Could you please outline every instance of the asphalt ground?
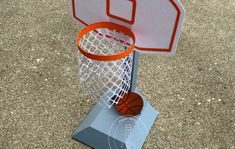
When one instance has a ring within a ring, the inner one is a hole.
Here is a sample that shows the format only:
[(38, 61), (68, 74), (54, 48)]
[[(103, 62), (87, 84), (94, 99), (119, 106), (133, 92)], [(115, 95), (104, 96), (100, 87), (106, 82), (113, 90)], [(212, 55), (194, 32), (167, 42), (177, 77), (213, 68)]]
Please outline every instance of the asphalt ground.
[[(84, 149), (90, 148), (71, 139), (71, 135), (90, 111), (94, 105), (80, 90), (78, 73), (76, 45), (75, 38), (81, 27), (70, 17), (67, 1), (49, 0), (34, 1), (24, 0), (0, 0), (0, 149), (7, 149), (53, 149), (69, 149), (73, 148)], [(230, 149), (235, 148), (235, 89), (234, 85), (235, 43), (235, 0), (182, 0), (186, 10), (187, 15), (176, 55), (170, 57), (155, 55), (142, 55), (139, 64), (138, 80), (137, 85), (148, 101), (161, 113), (154, 125), (147, 139), (143, 148), (186, 148)]]

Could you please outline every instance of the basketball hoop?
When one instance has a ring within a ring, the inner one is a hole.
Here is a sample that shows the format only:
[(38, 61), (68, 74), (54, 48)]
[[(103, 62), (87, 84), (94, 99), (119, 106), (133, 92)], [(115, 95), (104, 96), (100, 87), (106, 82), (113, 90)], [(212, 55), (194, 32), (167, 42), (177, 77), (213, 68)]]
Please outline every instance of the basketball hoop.
[[(73, 17), (77, 21), (85, 28), (81, 30), (77, 37), (78, 48), (80, 52), (79, 58), (80, 78), (80, 85), (82, 90), (89, 95), (90, 99), (98, 102), (90, 112), (87, 117), (73, 135), (73, 138), (94, 148), (99, 148), (106, 149), (111, 148), (140, 149), (145, 141), (146, 138), (158, 115), (158, 113), (151, 105), (141, 94), (136, 85), (138, 68), (138, 62), (141, 54), (154, 54), (175, 55), (182, 28), (185, 12), (180, 0), (104, 0), (100, 1), (90, 0), (71, 0)], [(140, 121), (144, 121), (144, 125), (141, 125)], [(124, 116), (124, 119), (120, 119), (120, 116)], [(132, 121), (134, 117), (137, 121)], [(142, 130), (146, 127), (146, 131)]]
[(90, 25), (80, 31), (77, 37), (78, 48), (81, 53), (79, 57), (80, 73), (80, 81), (81, 87), (89, 96), (93, 102), (102, 97), (102, 99), (109, 108), (114, 104), (117, 104), (119, 100), (123, 98), (124, 94), (128, 93), (129, 89), (130, 89), (133, 59), (133, 53), (135, 45), (135, 36), (133, 32), (127, 28), (123, 26), (114, 23), (108, 22), (103, 22)]

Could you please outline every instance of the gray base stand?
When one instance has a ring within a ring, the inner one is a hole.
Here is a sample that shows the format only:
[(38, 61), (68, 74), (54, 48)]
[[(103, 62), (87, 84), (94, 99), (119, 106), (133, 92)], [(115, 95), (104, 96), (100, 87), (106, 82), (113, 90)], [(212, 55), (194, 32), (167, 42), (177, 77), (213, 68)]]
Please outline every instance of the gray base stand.
[(152, 106), (144, 98), (144, 106), (141, 114), (135, 117), (121, 117), (116, 111), (115, 106), (113, 106), (110, 109), (105, 106), (98, 103), (95, 106), (91, 111), (87, 117), (73, 135), (73, 138), (86, 144), (96, 149), (141, 149), (142, 146), (154, 122), (158, 115), (158, 112), (154, 110)]

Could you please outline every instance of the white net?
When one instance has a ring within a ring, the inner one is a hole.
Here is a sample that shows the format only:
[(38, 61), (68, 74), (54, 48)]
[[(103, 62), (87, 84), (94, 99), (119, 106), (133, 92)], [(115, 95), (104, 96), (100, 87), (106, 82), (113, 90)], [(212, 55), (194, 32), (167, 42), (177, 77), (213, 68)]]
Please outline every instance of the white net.
[[(127, 93), (130, 88), (131, 74), (132, 70), (133, 56), (133, 52), (129, 56), (113, 61), (99, 61), (91, 59), (81, 54), (80, 54), (79, 58), (80, 76), (80, 81), (81, 87), (85, 93), (89, 96), (91, 100), (96, 101), (101, 98), (103, 103), (105, 103), (110, 108), (113, 104), (117, 104), (120, 99), (122, 98), (125, 93)], [(90, 53), (97, 55), (114, 55), (122, 52), (128, 50), (133, 43), (133, 40), (129, 36), (119, 32), (112, 30), (104, 28), (99, 28), (89, 32), (80, 40), (79, 44), (81, 48)]]

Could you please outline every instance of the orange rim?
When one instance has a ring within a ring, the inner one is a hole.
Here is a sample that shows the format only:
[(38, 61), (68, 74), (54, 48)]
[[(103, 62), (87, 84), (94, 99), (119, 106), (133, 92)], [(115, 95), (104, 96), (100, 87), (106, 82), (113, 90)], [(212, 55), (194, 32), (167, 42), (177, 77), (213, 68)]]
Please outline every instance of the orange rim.
[[(82, 54), (87, 57), (94, 60), (101, 61), (114, 61), (125, 57), (129, 55), (134, 51), (135, 43), (135, 36), (133, 32), (127, 28), (123, 26), (114, 23), (108, 22), (99, 22), (101, 23), (96, 23), (88, 26), (85, 28), (81, 30), (77, 36), (77, 43), (78, 48), (81, 53)], [(112, 55), (99, 55), (91, 53), (85, 50), (80, 46), (80, 42), (83, 37), (89, 32), (98, 28), (107, 28), (111, 30), (115, 30), (119, 32), (121, 32), (131, 37), (133, 41), (133, 43), (130, 47), (130, 48), (125, 51)]]

